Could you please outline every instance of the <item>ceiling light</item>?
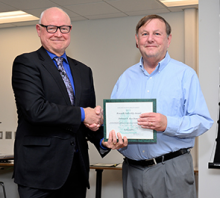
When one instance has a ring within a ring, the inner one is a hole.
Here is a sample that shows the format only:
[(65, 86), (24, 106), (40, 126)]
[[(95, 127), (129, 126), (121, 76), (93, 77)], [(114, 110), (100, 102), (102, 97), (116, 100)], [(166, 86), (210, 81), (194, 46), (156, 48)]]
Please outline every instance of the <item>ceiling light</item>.
[(19, 22), (28, 21), (38, 20), (39, 18), (36, 17), (32, 15), (22, 11), (14, 11), (10, 12), (4, 12), (0, 13), (0, 24), (7, 23)]
[(198, 5), (198, 0), (160, 0), (162, 3), (168, 7), (181, 6), (196, 5)]

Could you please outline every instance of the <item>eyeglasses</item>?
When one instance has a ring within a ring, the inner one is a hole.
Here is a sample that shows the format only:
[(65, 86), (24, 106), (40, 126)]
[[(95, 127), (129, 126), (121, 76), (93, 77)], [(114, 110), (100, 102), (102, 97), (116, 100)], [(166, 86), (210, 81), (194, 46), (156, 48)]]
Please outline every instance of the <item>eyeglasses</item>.
[(40, 26), (45, 27), (48, 33), (56, 33), (59, 28), (60, 30), (60, 32), (64, 34), (69, 33), (71, 29), (72, 26), (65, 26), (67, 25), (60, 26), (48, 25), (48, 26), (41, 24), (39, 24)]

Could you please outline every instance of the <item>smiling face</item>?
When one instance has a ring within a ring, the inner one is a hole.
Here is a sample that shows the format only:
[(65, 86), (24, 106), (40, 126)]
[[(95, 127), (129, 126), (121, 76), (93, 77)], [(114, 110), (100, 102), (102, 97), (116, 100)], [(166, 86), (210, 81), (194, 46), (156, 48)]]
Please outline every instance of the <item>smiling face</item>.
[[(55, 33), (48, 33), (45, 27), (43, 27), (38, 24), (37, 23), (36, 28), (37, 32), (42, 44), (45, 49), (52, 53), (57, 55), (59, 57), (63, 55), (65, 51), (65, 49), (69, 46), (70, 42), (70, 32), (66, 34), (61, 33), (59, 28)], [(61, 26), (64, 25), (71, 26), (71, 22), (69, 17), (65, 12), (60, 9), (56, 8), (48, 8), (44, 13), (41, 20), (41, 24), (48, 26), (49, 25)]]
[(165, 57), (166, 53), (171, 41), (171, 34), (167, 36), (165, 23), (161, 20), (156, 18), (157, 19), (152, 19), (148, 21), (142, 26), (139, 28), (138, 32), (139, 33), (135, 35), (136, 42), (144, 60), (154, 62), (156, 65)]

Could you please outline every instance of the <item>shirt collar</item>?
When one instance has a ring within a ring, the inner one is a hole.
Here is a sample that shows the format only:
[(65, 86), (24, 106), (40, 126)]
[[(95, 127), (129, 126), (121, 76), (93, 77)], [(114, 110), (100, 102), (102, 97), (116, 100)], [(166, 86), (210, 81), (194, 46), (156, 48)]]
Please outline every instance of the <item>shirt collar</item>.
[[(54, 54), (46, 50), (48, 54), (52, 60), (56, 57), (59, 57)], [(65, 51), (64, 54), (60, 57), (64, 58), (64, 60), (68, 63), (67, 57)]]
[(160, 71), (162, 71), (170, 61), (170, 59), (171, 59), (169, 54), (167, 51), (165, 58), (160, 61), (158, 65)]
[[(162, 71), (169, 62), (171, 58), (170, 57), (169, 53), (167, 52), (164, 59), (161, 60), (158, 64), (155, 70)], [(145, 73), (147, 71), (144, 69), (143, 62), (143, 57), (141, 57), (139, 64), (140, 67), (143, 72)]]

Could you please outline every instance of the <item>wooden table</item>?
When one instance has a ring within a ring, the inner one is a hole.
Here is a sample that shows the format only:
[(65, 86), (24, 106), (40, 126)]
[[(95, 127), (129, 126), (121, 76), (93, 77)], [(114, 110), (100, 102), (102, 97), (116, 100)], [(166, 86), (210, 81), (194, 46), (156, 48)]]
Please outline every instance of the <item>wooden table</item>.
[(13, 167), (14, 166), (14, 162), (15, 161), (11, 160), (7, 162), (0, 162), (0, 167)]
[[(0, 158), (0, 169), (4, 169), (6, 167), (10, 168), (14, 166), (14, 156), (12, 155), (7, 155), (7, 156), (5, 155), (1, 155)], [(2, 186), (4, 198), (6, 198), (6, 193), (4, 184), (1, 180), (0, 182), (1, 187)]]
[[(122, 170), (122, 164), (117, 164), (117, 166), (102, 166), (94, 164), (95, 165), (90, 165), (90, 169), (95, 169), (97, 173), (96, 176), (96, 198), (101, 198), (102, 181), (102, 174), (103, 170)], [(105, 165), (104, 163), (103, 165)]]
[(13, 167), (14, 165), (14, 155), (9, 154), (11, 155), (5, 154), (0, 154), (0, 167)]

